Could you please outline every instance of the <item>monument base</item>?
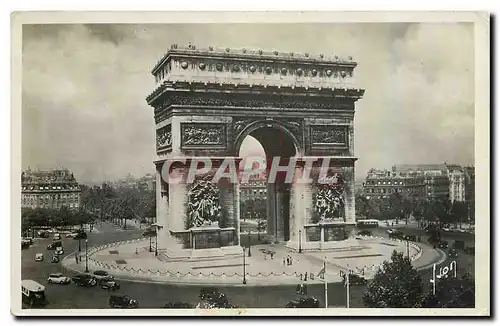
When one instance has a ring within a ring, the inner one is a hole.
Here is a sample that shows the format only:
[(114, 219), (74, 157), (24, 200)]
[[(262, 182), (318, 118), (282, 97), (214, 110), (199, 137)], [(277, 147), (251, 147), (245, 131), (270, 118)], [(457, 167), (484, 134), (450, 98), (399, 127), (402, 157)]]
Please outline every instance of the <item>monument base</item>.
[(303, 233), (304, 235), (302, 239), (297, 239), (289, 241), (285, 244), (286, 247), (296, 251), (316, 251), (339, 250), (348, 250), (360, 246), (359, 240), (356, 237), (355, 223), (347, 222), (334, 221), (332, 222), (325, 222), (314, 224), (305, 225)]
[(187, 260), (194, 261), (228, 259), (241, 257), (243, 253), (242, 248), (237, 244), (236, 237), (236, 230), (233, 228), (219, 228), (218, 225), (206, 225), (199, 227), (195, 227), (188, 230), (178, 231), (170, 231), (171, 235), (171, 242), (167, 249), (162, 250), (162, 260), (171, 261), (183, 261)]
[(242, 257), (243, 254), (243, 250), (241, 246), (228, 246), (219, 248), (197, 249), (167, 249), (162, 252), (162, 260), (167, 261), (203, 261), (220, 260), (238, 258)]

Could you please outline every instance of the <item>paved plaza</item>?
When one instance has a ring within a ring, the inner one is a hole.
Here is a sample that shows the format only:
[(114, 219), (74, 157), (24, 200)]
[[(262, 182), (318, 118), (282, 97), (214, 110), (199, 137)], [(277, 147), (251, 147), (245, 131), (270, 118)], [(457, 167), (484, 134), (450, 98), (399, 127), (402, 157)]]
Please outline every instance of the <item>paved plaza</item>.
[[(382, 238), (364, 237), (346, 241), (341, 248), (322, 252), (308, 252), (298, 253), (289, 249), (282, 245), (257, 245), (250, 247), (251, 254), (248, 258), (248, 249), (246, 250), (245, 265), (245, 278), (247, 285), (261, 285), (296, 284), (308, 273), (307, 283), (320, 283), (324, 281), (316, 275), (321, 271), (325, 257), (327, 261), (326, 276), (329, 282), (341, 281), (340, 271), (350, 269), (367, 278), (372, 278), (380, 264), (389, 258), (394, 250), (407, 253), (406, 243)], [(220, 284), (241, 285), (243, 281), (243, 257), (213, 260), (183, 261), (168, 261), (160, 254), (156, 258), (154, 252), (149, 251), (149, 238), (144, 239), (131, 240), (89, 248), (88, 266), (90, 271), (105, 270), (119, 279), (180, 284)], [(446, 257), (442, 253), (424, 244), (410, 245), (409, 252), (415, 267), (421, 268)], [(85, 268), (85, 256), (81, 256), (82, 261), (77, 264), (73, 253), (64, 259), (63, 263), (66, 268), (76, 271), (83, 272)], [(291, 266), (287, 262), (287, 257), (291, 257)], [(270, 252), (274, 253), (271, 258)]]

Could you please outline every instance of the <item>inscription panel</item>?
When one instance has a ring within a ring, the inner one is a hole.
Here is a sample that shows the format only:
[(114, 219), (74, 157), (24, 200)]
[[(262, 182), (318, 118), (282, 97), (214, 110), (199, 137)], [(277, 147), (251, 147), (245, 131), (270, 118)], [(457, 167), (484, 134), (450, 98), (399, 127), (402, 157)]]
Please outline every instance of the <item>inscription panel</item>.
[(171, 149), (172, 145), (172, 136), (171, 125), (169, 124), (165, 126), (156, 130), (156, 145), (157, 151), (161, 151)]
[(348, 126), (322, 125), (314, 125), (310, 127), (310, 138), (312, 147), (329, 147), (347, 149), (349, 144), (348, 139)]
[(183, 148), (217, 148), (226, 147), (226, 125), (222, 123), (181, 123), (181, 144)]

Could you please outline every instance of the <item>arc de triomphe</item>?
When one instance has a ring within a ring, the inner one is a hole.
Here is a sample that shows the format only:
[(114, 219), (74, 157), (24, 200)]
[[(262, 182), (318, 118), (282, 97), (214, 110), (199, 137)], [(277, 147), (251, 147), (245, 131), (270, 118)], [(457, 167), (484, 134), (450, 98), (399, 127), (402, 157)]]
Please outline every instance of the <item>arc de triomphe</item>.
[(329, 176), (333, 176), (335, 181), (328, 184), (285, 182), (268, 183), (267, 197), (268, 235), (294, 249), (319, 250), (336, 246), (351, 235), (355, 224), (354, 193), (354, 124), (355, 102), (363, 97), (364, 90), (354, 87), (354, 71), (357, 64), (352, 58), (305, 54), (210, 48), (198, 50), (193, 44), (183, 48), (174, 45), (152, 69), (157, 88), (147, 97), (148, 104), (153, 107), (156, 126), (156, 188), (158, 235), (158, 250), (162, 256), (173, 259), (240, 254), (239, 199), (239, 184), (228, 182), (210, 183), (206, 177), (200, 176), (194, 182), (168, 183), (162, 175), (168, 165), (168, 170), (186, 175), (186, 170), (198, 157), (209, 158), (215, 168), (226, 158), (233, 158), (239, 167), (239, 148), (246, 136), (251, 135), (261, 143), (268, 158), (279, 156), (283, 165), (293, 161), (295, 171), (302, 172), (311, 166), (307, 162), (312, 161), (313, 176), (316, 168), (327, 162)]

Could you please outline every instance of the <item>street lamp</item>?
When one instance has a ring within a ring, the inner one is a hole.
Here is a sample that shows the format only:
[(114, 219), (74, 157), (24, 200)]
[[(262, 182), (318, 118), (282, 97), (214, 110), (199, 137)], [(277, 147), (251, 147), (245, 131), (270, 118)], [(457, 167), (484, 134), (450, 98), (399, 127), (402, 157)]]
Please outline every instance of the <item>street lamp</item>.
[(89, 272), (88, 265), (88, 239), (85, 240), (85, 245), (86, 253), (85, 251), (86, 262), (85, 273), (88, 273)]
[(156, 229), (155, 236), (155, 256), (159, 255), (158, 254), (158, 229)]
[(301, 230), (297, 231), (299, 232), (299, 247), (298, 252), (301, 253), (302, 253), (301, 240)]
[(245, 257), (245, 251), (243, 247), (243, 284), (246, 284), (247, 283), (246, 278), (246, 268), (245, 264), (246, 266)]
[(251, 248), (250, 250), (251, 246), (251, 231), (248, 231), (248, 250), (249, 248), (248, 253), (248, 257), (251, 257)]

